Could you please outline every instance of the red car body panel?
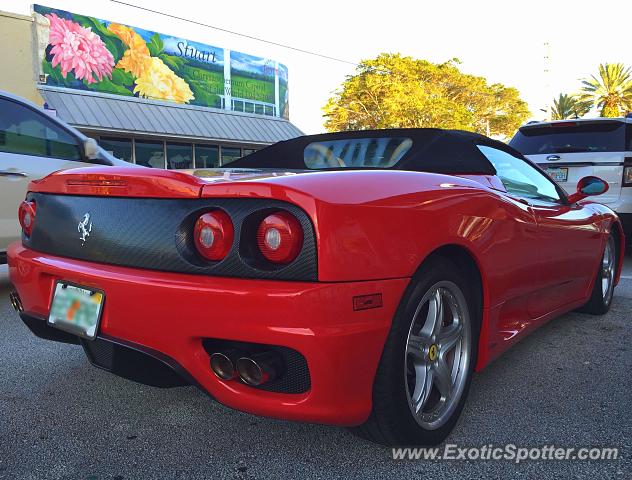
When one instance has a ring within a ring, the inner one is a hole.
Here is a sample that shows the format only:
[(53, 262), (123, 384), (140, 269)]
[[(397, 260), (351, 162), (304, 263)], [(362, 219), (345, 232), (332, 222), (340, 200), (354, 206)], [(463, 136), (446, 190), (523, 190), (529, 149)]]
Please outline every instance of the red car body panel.
[[(362, 423), (370, 412), (372, 382), (390, 324), (402, 294), (408, 283), (406, 279), (340, 283), (303, 283), (238, 279), (167, 273), (102, 265), (39, 254), (14, 243), (10, 248), (10, 276), (21, 296), (25, 311), (39, 317), (47, 317), (55, 280), (62, 279), (106, 291), (106, 300), (100, 327), (100, 334), (152, 348), (174, 359), (193, 376), (202, 387), (220, 402), (237, 409), (264, 416), (331, 424), (352, 425)], [(235, 381), (223, 382), (210, 371), (208, 356), (202, 346), (202, 338), (221, 338), (282, 345), (301, 351), (309, 363), (312, 388), (306, 394), (283, 394), (256, 390)], [(370, 294), (382, 292), (383, 308), (353, 312), (353, 296)], [(130, 291), (135, 299), (130, 302)]]
[[(62, 171), (30, 185), (32, 192), (90, 196), (178, 198), (268, 198), (292, 203), (305, 211), (313, 223), (317, 244), (318, 282), (296, 282), (226, 278), (142, 270), (67, 259), (38, 253), (15, 243), (8, 251), (11, 278), (23, 302), (25, 311), (44, 318), (48, 313), (54, 280), (61, 279), (103, 289), (107, 298), (100, 330), (102, 334), (143, 345), (166, 354), (183, 366), (207, 392), (224, 404), (247, 412), (282, 418), (343, 425), (359, 425), (370, 414), (372, 383), (392, 319), (412, 276), (429, 255), (447, 247), (465, 252), (477, 266), (482, 284), (482, 320), (476, 369), (481, 369), (519, 339), (547, 320), (585, 304), (590, 296), (608, 233), (614, 228), (622, 232), (617, 216), (604, 206), (590, 203), (549, 207), (528, 205), (507, 193), (497, 177), (486, 175), (447, 175), (401, 171), (230, 173), (205, 179), (177, 172), (116, 169), (111, 168)], [(220, 381), (211, 371), (201, 341), (204, 336), (281, 345), (296, 349), (306, 357), (312, 378), (311, 390), (304, 394), (283, 394), (258, 391), (239, 383)], [(353, 312), (353, 296), (382, 293), (383, 307)], [(624, 243), (622, 236), (620, 262), (616, 278), (618, 283)], [(128, 301), (132, 290), (137, 302)]]

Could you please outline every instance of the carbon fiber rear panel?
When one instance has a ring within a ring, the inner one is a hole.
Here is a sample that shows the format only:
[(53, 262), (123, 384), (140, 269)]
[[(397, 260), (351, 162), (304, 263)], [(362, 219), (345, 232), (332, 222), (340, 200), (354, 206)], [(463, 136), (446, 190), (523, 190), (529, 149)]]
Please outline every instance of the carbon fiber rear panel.
[[(64, 257), (108, 264), (164, 271), (246, 278), (309, 281), (317, 281), (317, 264), (315, 238), (312, 223), (305, 212), (292, 204), (268, 199), (157, 199), (78, 196), (31, 193), (27, 199), (36, 201), (36, 219), (31, 237), (22, 237), (23, 245), (34, 250)], [(266, 214), (283, 209), (293, 214), (300, 222), (305, 235), (302, 249), (296, 260), (286, 266), (273, 265), (265, 260), (256, 247), (256, 227)], [(227, 257), (220, 262), (210, 262), (197, 254), (192, 237), (194, 223), (201, 214), (215, 208), (224, 209), (232, 219), (235, 229), (235, 241)], [(90, 217), (85, 226), (89, 233), (82, 242), (79, 225), (86, 217), (86, 213)]]

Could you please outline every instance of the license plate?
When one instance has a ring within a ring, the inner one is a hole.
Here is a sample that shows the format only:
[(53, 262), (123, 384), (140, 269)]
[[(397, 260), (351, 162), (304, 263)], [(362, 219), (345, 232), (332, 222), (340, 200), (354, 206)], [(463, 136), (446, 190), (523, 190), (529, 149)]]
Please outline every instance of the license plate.
[(562, 168), (547, 168), (546, 171), (549, 176), (554, 180), (562, 183), (567, 181), (568, 179), (568, 168)]
[(94, 339), (96, 336), (105, 296), (101, 291), (68, 283), (63, 281), (58, 281), (55, 286), (48, 322), (52, 326), (87, 339)]

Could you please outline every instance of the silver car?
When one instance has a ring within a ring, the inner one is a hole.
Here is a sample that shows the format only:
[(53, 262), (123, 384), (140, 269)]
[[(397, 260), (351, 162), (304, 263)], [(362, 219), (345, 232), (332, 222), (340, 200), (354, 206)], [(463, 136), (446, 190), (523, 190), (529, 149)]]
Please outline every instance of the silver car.
[(533, 122), (521, 127), (509, 144), (541, 167), (568, 192), (573, 192), (579, 179), (588, 176), (596, 176), (606, 180), (610, 189), (597, 200), (613, 209), (620, 217), (628, 242), (632, 239), (632, 117), (625, 118), (606, 118), (578, 119), (544, 122)]
[(14, 95), (0, 91), (0, 263), (6, 262), (6, 249), (10, 243), (20, 238), (20, 227), (17, 214), (19, 204), (24, 200), (29, 182), (43, 177), (54, 171), (96, 165), (130, 166), (129, 163), (114, 157), (101, 148), (94, 139), (89, 138), (64, 122), (47, 114), (41, 107)]

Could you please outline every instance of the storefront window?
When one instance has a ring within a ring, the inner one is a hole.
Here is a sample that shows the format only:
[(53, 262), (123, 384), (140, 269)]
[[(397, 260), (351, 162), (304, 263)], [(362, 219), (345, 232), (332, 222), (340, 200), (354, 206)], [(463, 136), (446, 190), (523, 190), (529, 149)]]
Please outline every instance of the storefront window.
[(242, 156), (244, 157), (253, 153), (257, 151), (256, 149), (242, 149)]
[(169, 169), (188, 169), (193, 168), (193, 160), (192, 145), (183, 143), (167, 143), (167, 164)]
[(222, 147), (221, 152), (221, 165), (225, 165), (241, 157), (241, 149), (239, 148), (226, 147)]
[(135, 146), (136, 164), (156, 168), (165, 168), (164, 149), (164, 142), (135, 140)]
[(219, 160), (219, 147), (211, 145), (195, 145), (195, 160), (196, 168), (215, 168), (220, 165)]
[(101, 147), (119, 159), (129, 162), (133, 162), (132, 153), (132, 140), (127, 138), (101, 137), (98, 141)]

